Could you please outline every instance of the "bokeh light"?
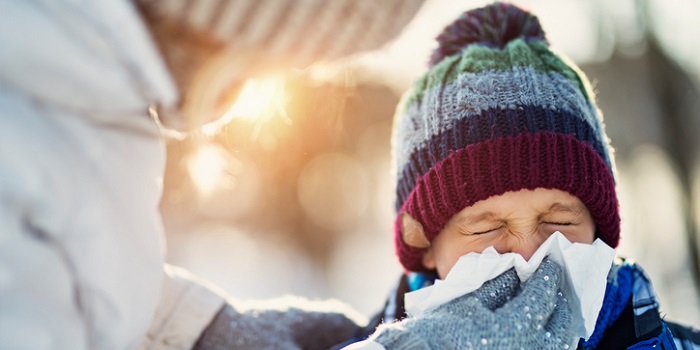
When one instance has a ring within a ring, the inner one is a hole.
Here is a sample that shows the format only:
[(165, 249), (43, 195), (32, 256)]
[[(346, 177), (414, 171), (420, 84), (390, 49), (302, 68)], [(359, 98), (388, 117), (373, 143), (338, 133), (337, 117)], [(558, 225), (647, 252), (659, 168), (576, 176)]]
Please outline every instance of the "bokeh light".
[(314, 222), (321, 227), (329, 229), (351, 226), (365, 213), (370, 199), (367, 175), (364, 167), (356, 160), (347, 155), (335, 153), (319, 155), (305, 167), (299, 177), (298, 192), (300, 202), (305, 214)]
[(239, 163), (227, 156), (224, 150), (219, 147), (212, 144), (206, 144), (200, 146), (190, 158), (187, 163), (188, 170), (193, 181), (200, 194), (204, 196), (210, 196), (216, 189), (225, 185), (230, 186), (235, 186), (235, 178), (231, 176), (226, 172), (227, 168), (239, 168)]
[[(679, 180), (667, 155), (657, 146), (649, 144), (640, 146), (627, 164), (620, 164), (619, 173), (621, 178), (619, 192), (622, 222), (622, 229), (620, 245), (617, 250), (620, 256), (631, 258), (641, 262), (644, 269), (650, 275), (664, 311), (677, 319), (682, 319), (688, 322), (700, 318), (700, 302), (693, 284), (693, 276), (688, 264), (690, 258), (688, 250), (680, 249), (686, 240), (685, 234), (683, 205), (684, 201)], [(684, 300), (684, 303), (677, 303), (676, 300)]]

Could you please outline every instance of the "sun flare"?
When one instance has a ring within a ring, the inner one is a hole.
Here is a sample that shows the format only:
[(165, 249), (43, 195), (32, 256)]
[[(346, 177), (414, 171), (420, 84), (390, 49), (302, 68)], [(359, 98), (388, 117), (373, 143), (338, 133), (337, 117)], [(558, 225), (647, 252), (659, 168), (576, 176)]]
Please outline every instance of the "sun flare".
[(257, 121), (269, 119), (278, 108), (284, 99), (284, 91), (281, 79), (275, 78), (268, 78), (264, 79), (251, 79), (246, 82), (241, 90), (240, 94), (227, 113), (231, 118)]
[(226, 158), (224, 152), (216, 146), (212, 145), (202, 145), (192, 157), (188, 161), (187, 166), (190, 176), (199, 193), (205, 196), (211, 195), (222, 183), (226, 176)]

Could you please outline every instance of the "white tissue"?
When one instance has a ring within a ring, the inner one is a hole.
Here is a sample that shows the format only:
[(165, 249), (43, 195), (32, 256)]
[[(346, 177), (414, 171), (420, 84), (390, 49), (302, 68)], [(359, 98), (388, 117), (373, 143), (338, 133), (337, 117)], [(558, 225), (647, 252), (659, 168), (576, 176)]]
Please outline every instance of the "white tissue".
[(588, 339), (592, 333), (603, 301), (606, 285), (606, 279), (616, 251), (597, 238), (593, 244), (572, 243), (562, 234), (557, 231), (542, 244), (528, 262), (518, 253), (499, 254), (492, 246), (487, 248), (481, 253), (469, 253), (459, 259), (444, 280), (436, 280), (434, 285), (405, 294), (406, 312), (412, 316), (417, 316), (454, 299), (478, 289), (483, 283), (514, 267), (521, 281), (525, 281), (533, 274), (544, 258), (548, 256), (563, 267), (564, 282), (561, 287), (563, 295), (568, 299), (571, 306), (574, 323), (575, 341), (579, 338)]

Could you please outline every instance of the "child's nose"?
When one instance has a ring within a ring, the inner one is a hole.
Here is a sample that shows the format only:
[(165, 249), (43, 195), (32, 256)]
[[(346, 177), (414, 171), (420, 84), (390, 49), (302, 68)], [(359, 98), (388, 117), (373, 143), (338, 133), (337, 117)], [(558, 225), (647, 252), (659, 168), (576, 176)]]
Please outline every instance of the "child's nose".
[(526, 261), (530, 261), (529, 260), (537, 249), (538, 248), (531, 245), (523, 245), (518, 247), (518, 248), (513, 250), (514, 253), (520, 254)]
[(527, 262), (544, 241), (538, 234), (533, 234), (527, 237), (514, 237), (511, 239), (510, 252), (517, 253), (521, 255)]

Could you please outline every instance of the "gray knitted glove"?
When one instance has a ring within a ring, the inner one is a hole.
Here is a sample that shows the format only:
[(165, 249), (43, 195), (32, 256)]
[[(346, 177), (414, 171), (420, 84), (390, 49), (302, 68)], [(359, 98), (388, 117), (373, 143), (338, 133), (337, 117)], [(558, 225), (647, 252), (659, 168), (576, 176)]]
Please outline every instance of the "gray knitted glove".
[(192, 350), (274, 349), (325, 349), (351, 338), (360, 328), (345, 312), (351, 310), (344, 310), (345, 306), (339, 303), (327, 302), (312, 302), (306, 301), (296, 304), (305, 304), (309, 308), (293, 307), (274, 310), (260, 308), (243, 311), (238, 310), (230, 304), (224, 306), (212, 322), (202, 334)]
[(372, 337), (373, 340), (390, 349), (568, 349), (572, 334), (572, 317), (568, 302), (560, 292), (559, 286), (562, 282), (561, 267), (550, 259), (545, 259), (528, 281), (521, 285), (514, 269), (509, 270), (492, 280), (487, 282), (479, 289), (415, 318), (410, 318), (398, 323), (380, 326)]

